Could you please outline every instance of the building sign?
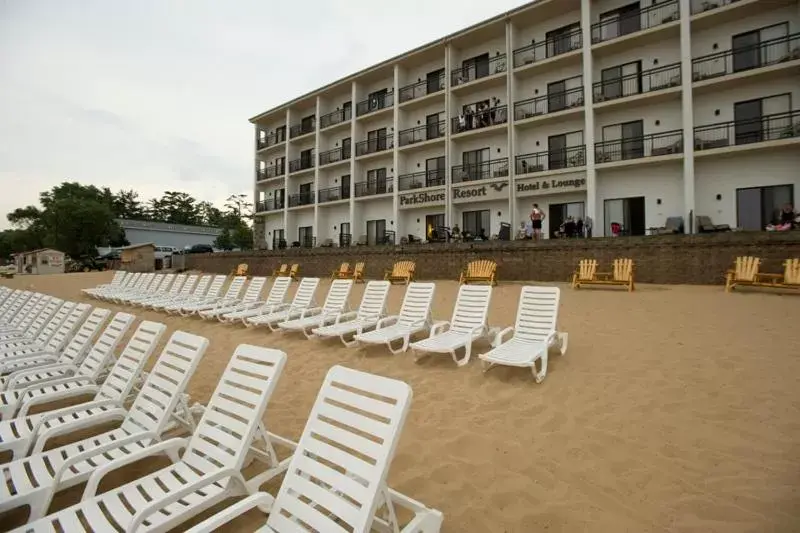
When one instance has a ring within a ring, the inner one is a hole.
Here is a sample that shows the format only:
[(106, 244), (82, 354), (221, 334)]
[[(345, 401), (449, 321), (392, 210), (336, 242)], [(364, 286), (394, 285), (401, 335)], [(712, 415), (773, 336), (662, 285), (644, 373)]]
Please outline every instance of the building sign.
[(516, 180), (515, 187), (516, 196), (521, 197), (564, 193), (575, 191), (582, 191), (586, 190), (586, 177), (574, 177), (527, 179)]
[(462, 203), (486, 201), (497, 200), (508, 200), (508, 180), (503, 181), (479, 185), (456, 187), (453, 188), (453, 203)]
[(399, 209), (409, 209), (433, 206), (440, 206), (445, 204), (446, 194), (443, 188), (438, 190), (418, 192), (399, 195)]

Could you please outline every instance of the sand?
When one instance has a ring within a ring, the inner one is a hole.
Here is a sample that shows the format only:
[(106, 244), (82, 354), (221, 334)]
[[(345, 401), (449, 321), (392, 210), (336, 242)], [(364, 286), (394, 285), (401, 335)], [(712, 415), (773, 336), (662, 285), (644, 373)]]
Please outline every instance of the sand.
[[(570, 332), (569, 353), (563, 358), (552, 355), (547, 380), (537, 385), (528, 370), (499, 368), (483, 374), (477, 360), (459, 369), (448, 356), (434, 356), (415, 363), (410, 353), (393, 356), (384, 349), (347, 349), (337, 341), (309, 341), (300, 335), (278, 334), (143, 311), (139, 316), (208, 337), (212, 344), (188, 388), (194, 399), (207, 401), (234, 347), (241, 342), (280, 348), (289, 354), (287, 366), (267, 411), (271, 431), (297, 440), (326, 371), (335, 363), (403, 380), (413, 386), (414, 400), (389, 477), (392, 487), (444, 512), (444, 532), (800, 532), (800, 357), (799, 296), (747, 291), (726, 295), (721, 287), (641, 285), (633, 295), (615, 289), (572, 290), (562, 285), (561, 329)], [(65, 298), (81, 299), (80, 289), (109, 281), (110, 273), (18, 277), (0, 282), (13, 287), (26, 286)], [(520, 284), (502, 284), (494, 289), (490, 325), (513, 325)], [(449, 319), (458, 286), (455, 282), (438, 281), (434, 318)], [(260, 518), (255, 511), (232, 525), (230, 531), (251, 531)], [(398, 311), (405, 287), (395, 286), (390, 292), (389, 311)], [(360, 284), (351, 295), (351, 305), (357, 305), (364, 288)], [(477, 344), (473, 353), (485, 352), (486, 344)], [(80, 488), (67, 491), (79, 498)], [(320, 288), (320, 298), (327, 289), (327, 281)]]

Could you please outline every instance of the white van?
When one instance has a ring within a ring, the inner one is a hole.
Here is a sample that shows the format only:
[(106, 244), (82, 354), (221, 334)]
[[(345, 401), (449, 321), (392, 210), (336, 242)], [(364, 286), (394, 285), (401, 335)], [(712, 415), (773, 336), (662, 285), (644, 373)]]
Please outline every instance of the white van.
[(176, 247), (168, 246), (155, 246), (155, 259), (164, 259), (165, 257), (169, 257), (178, 252), (178, 250)]

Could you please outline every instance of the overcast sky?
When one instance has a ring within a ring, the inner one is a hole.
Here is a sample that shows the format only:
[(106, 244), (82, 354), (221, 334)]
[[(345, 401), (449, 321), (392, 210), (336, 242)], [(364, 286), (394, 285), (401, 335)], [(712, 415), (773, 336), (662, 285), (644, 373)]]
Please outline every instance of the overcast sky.
[(4, 214), (18, 207), (36, 203), (40, 192), (68, 179), (113, 189), (135, 188), (145, 199), (159, 195), (165, 190), (180, 190), (220, 205), (229, 194), (253, 191), (253, 130), (247, 118), (373, 64), (524, 3), (518, 0), (404, 0), (392, 3), (360, 0), (191, 0), (0, 0), (0, 230), (9, 227)]

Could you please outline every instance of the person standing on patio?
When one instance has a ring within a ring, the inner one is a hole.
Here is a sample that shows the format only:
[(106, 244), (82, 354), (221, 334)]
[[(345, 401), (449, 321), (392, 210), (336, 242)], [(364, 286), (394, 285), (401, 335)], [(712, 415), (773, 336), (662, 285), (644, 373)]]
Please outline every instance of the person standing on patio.
[(544, 212), (539, 208), (538, 204), (534, 203), (532, 212), (530, 213), (530, 217), (533, 233), (533, 239), (537, 241), (541, 238), (542, 223), (545, 217)]

